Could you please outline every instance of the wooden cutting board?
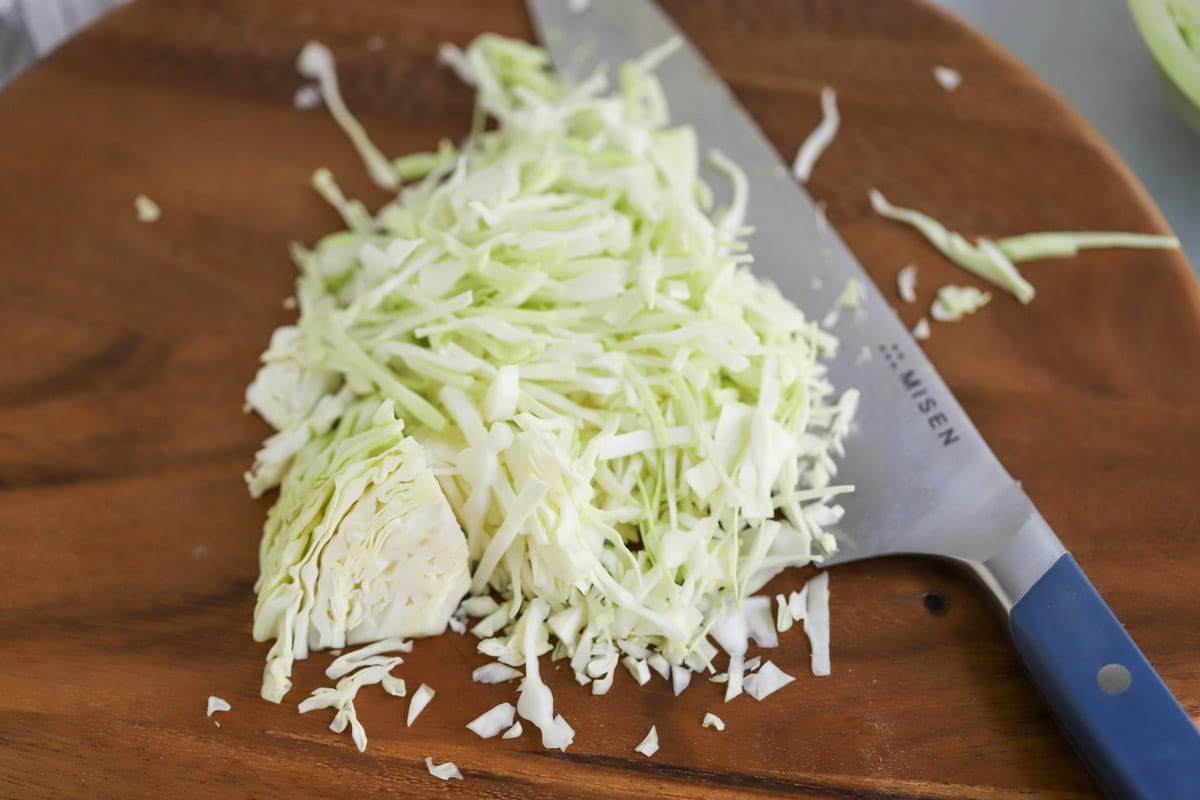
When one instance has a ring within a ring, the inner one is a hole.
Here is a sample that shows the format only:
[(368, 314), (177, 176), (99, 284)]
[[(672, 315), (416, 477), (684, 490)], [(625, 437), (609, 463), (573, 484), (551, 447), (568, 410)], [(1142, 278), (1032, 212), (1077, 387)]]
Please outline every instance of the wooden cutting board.
[[(481, 742), (463, 724), (513, 693), (512, 687), (471, 684), (474, 638), (451, 635), (420, 643), (400, 674), (439, 693), (413, 728), (404, 727), (405, 702), (366, 690), (357, 703), (371, 739), (366, 754), (326, 730), (328, 712), (298, 716), (294, 703), (323, 681), (324, 656), (298, 665), (295, 691), (281, 707), (257, 699), (265, 646), (250, 640), (258, 536), (268, 502), (249, 499), (240, 477), (267, 428), (241, 411), (241, 395), (272, 329), (293, 317), (279, 302), (290, 292), (289, 239), (311, 240), (339, 224), (306, 184), (313, 167), (329, 165), (346, 187), (377, 203), (355, 154), (325, 113), (295, 110), (293, 57), (307, 38), (326, 40), (338, 56), (346, 99), (386, 151), (399, 155), (466, 132), (472, 95), (434, 62), (436, 45), (491, 30), (528, 37), (531, 28), (518, 1), (139, 0), (117, 10), (0, 93), (0, 754), (0, 797), (524, 797), (1093, 798), (1097, 793), (1025, 678), (997, 613), (959, 569), (929, 560), (899, 559), (837, 568), (832, 574), (834, 675), (820, 680), (805, 673), (809, 648), (797, 630), (770, 656), (800, 679), (767, 702), (721, 703), (721, 687), (701, 681), (677, 700), (660, 681), (639, 689), (622, 673), (612, 695), (594, 699), (563, 671), (551, 674), (560, 707), (579, 733), (569, 752), (545, 752), (531, 739)], [(809, 184), (839, 230), (910, 324), (922, 315), (937, 285), (971, 281), (906, 229), (871, 214), (865, 194), (871, 185), (970, 234), (1000, 235), (1042, 229), (1166, 230), (1152, 203), (1097, 135), (1025, 68), (965, 26), (917, 0), (756, 2), (665, 2), (786, 155), (817, 122), (819, 87), (838, 88), (843, 129)], [(1004, 295), (967, 322), (936, 326), (926, 349), (1004, 464), (1022, 483), (1192, 716), (1200, 715), (1200, 511), (1200, 293), (1180, 252), (1110, 251), (1027, 267), (1039, 297), (1026, 308)], [(920, 306), (898, 304), (894, 274), (909, 261), (919, 264)], [(427, 774), (423, 757), (457, 761), (467, 780), (445, 784)], [(162, 221), (139, 225), (132, 204), (139, 192), (161, 203)], [(930, 76), (935, 63), (959, 68), (964, 84), (948, 94)], [(632, 751), (652, 723), (663, 747), (651, 760)], [(218, 727), (204, 713), (210, 693), (233, 703)], [(699, 727), (709, 709), (728, 721), (724, 734)]]

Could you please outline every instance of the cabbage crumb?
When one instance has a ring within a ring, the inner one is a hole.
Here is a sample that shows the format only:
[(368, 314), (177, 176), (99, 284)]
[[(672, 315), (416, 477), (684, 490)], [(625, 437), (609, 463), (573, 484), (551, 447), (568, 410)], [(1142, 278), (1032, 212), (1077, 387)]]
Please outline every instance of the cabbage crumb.
[(900, 297), (906, 303), (915, 303), (917, 298), (916, 293), (916, 287), (917, 269), (915, 264), (909, 264), (900, 270), (897, 276), (897, 286)]
[(144, 223), (152, 223), (158, 221), (161, 216), (161, 210), (157, 203), (149, 197), (143, 194), (139, 194), (134, 198), (135, 212), (138, 221)]
[(425, 757), (425, 763), (429, 774), (443, 781), (447, 781), (452, 779), (463, 780), (463, 775), (455, 763), (451, 760), (439, 765), (435, 765), (431, 757)]
[(941, 65), (936, 65), (932, 70), (935, 81), (946, 91), (953, 91), (957, 89), (962, 82), (962, 78), (959, 72), (949, 67)]
[(659, 749), (659, 740), (656, 726), (652, 726), (644, 738), (633, 750), (649, 758), (653, 756)]
[(951, 322), (960, 320), (965, 316), (973, 313), (988, 303), (991, 299), (991, 295), (974, 287), (967, 287), (952, 285), (947, 285), (940, 288), (930, 310), (930, 316), (935, 320), (941, 322)]

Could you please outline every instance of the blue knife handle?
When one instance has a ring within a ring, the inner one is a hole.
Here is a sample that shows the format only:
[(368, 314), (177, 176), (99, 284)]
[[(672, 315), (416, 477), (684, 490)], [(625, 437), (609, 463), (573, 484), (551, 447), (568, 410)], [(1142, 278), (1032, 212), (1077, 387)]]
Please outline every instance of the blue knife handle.
[(1015, 645), (1063, 728), (1104, 790), (1114, 797), (1142, 800), (1200, 799), (1200, 733), (1068, 552), (1064, 553), (1010, 610), (1010, 625)]

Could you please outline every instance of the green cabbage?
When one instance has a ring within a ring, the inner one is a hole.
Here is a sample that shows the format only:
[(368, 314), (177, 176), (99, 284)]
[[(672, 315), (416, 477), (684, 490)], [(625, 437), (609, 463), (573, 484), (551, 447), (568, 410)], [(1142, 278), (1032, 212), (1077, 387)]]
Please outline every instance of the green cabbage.
[(253, 633), (257, 641), (274, 639), (264, 675), (262, 696), (277, 703), (290, 688), (291, 662), (313, 650), (332, 649), (399, 636), (426, 636), (441, 633), (469, 585), (466, 543), (461, 529), (416, 440), (407, 436), (390, 400), (367, 398), (348, 406), (335, 427), (300, 447), (283, 479), (278, 502), (271, 508), (260, 550), (261, 573), (255, 587), (258, 594)]
[(1131, 13), (1143, 37), (1153, 54), (1179, 107), (1193, 124), (1200, 130), (1200, 4), (1195, 0), (1128, 0)]

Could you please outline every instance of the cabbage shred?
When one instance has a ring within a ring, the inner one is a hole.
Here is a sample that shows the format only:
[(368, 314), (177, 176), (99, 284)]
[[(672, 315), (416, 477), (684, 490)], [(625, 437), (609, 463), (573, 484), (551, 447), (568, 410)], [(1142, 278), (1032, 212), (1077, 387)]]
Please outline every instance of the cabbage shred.
[[(652, 670), (686, 687), (685, 673), (709, 669), (717, 650), (708, 633), (719, 624), (740, 654), (756, 631), (776, 632), (767, 599), (762, 623), (744, 616), (750, 596), (784, 568), (819, 562), (835, 547), (827, 529), (842, 517), (833, 478), (857, 400), (856, 392), (835, 393), (823, 364), (837, 340), (749, 270), (743, 223), (746, 183), (743, 171), (716, 152), (711, 161), (732, 180), (735, 197), (727, 209), (710, 209), (694, 131), (670, 124), (662, 91), (649, 69), (667, 50), (621, 67), (614, 92), (601, 71), (575, 86), (555, 77), (541, 48), (486, 34), (461, 51), (444, 47), (442, 56), (477, 90), (476, 126), (464, 144), (383, 162), (340, 101), (324, 97), (366, 156), (377, 183), (398, 186), (396, 197), (373, 214), (343, 195), (328, 171), (317, 171), (313, 184), (337, 209), (347, 226), (309, 247), (293, 246), (299, 319), (276, 331), (245, 399), (274, 429), (246, 478), (254, 496), (279, 488), (263, 537), (254, 636), (274, 642), (264, 675), (263, 696), (278, 703), (289, 689), (292, 661), (313, 651), (382, 639), (440, 634), (466, 594), (481, 654), (525, 673), (516, 713), (539, 728), (544, 746), (565, 748), (574, 736), (539, 676), (537, 656), (568, 659), (578, 683), (606, 693), (619, 663), (647, 680)], [(310, 46), (301, 66), (335, 93), (331, 61)], [(351, 708), (345, 692), (327, 699), (334, 707)]]

